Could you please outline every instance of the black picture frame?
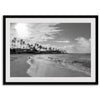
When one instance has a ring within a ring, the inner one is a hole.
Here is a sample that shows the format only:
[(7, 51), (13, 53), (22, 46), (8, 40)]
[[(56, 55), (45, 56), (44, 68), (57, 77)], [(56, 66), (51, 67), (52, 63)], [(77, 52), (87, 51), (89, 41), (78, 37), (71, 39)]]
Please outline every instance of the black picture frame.
[[(3, 85), (98, 85), (98, 15), (3, 15)], [(95, 72), (96, 70), (95, 74), (96, 72), (95, 77), (95, 82), (6, 82), (6, 65), (7, 67), (6, 62), (6, 19), (8, 18), (95, 18), (95, 24), (96, 22), (95, 27), (95, 34), (96, 32), (95, 37), (95, 56), (96, 54), (95, 61)]]

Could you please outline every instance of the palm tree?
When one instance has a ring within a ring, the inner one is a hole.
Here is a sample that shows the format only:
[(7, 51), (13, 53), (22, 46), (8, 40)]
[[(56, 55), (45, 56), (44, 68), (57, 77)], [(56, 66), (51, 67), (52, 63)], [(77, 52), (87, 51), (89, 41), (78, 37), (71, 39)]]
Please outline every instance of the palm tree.
[(23, 44), (23, 39), (20, 39), (20, 48), (22, 48)]
[(12, 50), (14, 47), (14, 42), (16, 42), (12, 39), (11, 44), (12, 46)]
[(38, 47), (41, 51), (42, 47), (40, 44)]
[(17, 39), (15, 38), (14, 37), (11, 41), (11, 47), (12, 45), (11, 49), (12, 47), (11, 52), (12, 53), (16, 53), (16, 45), (17, 47), (16, 43)]
[(28, 42), (27, 46), (29, 50), (30, 48), (30, 44)]
[(15, 38), (12, 39), (13, 47), (14, 48), (16, 48), (16, 43), (17, 39)]
[(53, 48), (49, 47), (49, 51), (52, 51), (52, 49)]

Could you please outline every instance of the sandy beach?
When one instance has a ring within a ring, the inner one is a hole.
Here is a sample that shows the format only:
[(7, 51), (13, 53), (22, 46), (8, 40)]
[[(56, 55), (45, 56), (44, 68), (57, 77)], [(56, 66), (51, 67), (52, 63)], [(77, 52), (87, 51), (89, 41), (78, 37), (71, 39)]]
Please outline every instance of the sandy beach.
[(16, 55), (11, 55), (11, 59), (10, 74), (11, 77), (89, 77), (90, 75), (89, 71), (84, 67), (80, 66), (82, 65), (77, 63), (73, 64), (72, 64), (71, 60), (68, 60), (71, 59), (72, 59), (73, 62), (73, 59), (76, 59), (71, 57), (71, 56), (66, 57), (67, 61), (66, 63), (66, 60), (59, 59), (62, 57), (57, 56), (59, 57), (53, 58), (56, 56), (47, 55), (49, 54), (44, 55), (40, 55), (24, 54), (18, 54)]
[(10, 63), (10, 76), (13, 77), (28, 77), (30, 76), (26, 73), (29, 67), (30, 67), (28, 63), (27, 65), (27, 57), (30, 55), (17, 54), (18, 55), (14, 54), (12, 56), (11, 54)]
[(67, 63), (65, 66), (63, 63), (56, 63), (49, 59), (47, 59), (51, 57), (47, 55), (40, 55), (38, 56), (34, 56), (30, 57), (28, 61), (27, 61), (30, 66), (31, 66), (27, 71), (28, 75), (32, 76), (33, 77), (85, 77), (89, 76), (88, 74), (83, 71), (83, 72), (74, 68), (75, 67)]

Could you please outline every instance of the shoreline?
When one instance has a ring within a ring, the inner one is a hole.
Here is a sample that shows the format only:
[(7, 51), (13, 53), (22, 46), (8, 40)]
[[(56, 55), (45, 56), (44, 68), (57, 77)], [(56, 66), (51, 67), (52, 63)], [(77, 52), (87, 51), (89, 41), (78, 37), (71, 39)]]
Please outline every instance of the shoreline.
[[(48, 58), (50, 57), (46, 56), (38, 55), (39, 56), (34, 56), (30, 57), (30, 58), (27, 62), (30, 66), (30, 67), (27, 72), (31, 77), (63, 77), (61, 76), (66, 77), (70, 77), (68, 76), (73, 77), (82, 77), (83, 74), (83, 77), (88, 77), (90, 76), (86, 74), (88, 73), (81, 72), (83, 71), (77, 70), (73, 67), (75, 66), (71, 66), (67, 64), (67, 66), (66, 64), (67, 68), (64, 68), (64, 66), (62, 64), (56, 63), (52, 61), (49, 59)], [(74, 68), (74, 70), (72, 69), (70, 68)], [(42, 66), (42, 70), (41, 68)]]
[(13, 58), (17, 58), (14, 60), (10, 61), (11, 65), (10, 66), (10, 77), (31, 77), (25, 72), (31, 67), (27, 64), (26, 60), (27, 62), (27, 56), (28, 56), (30, 55), (26, 55), (24, 56), (23, 54), (23, 58), (21, 55), (12, 55), (11, 60)]
[[(69, 55), (70, 54), (64, 55), (53, 55), (47, 54), (49, 55), (45, 54), (47, 55), (43, 54), (45, 55), (35, 55), (29, 54), (23, 55), (25, 54), (21, 55), (20, 54), (16, 55), (11, 55), (10, 61), (11, 60), (10, 72), (10, 76), (13, 77), (90, 77), (90, 75), (87, 75), (87, 74), (83, 72), (77, 71), (78, 70), (74, 68), (76, 67), (72, 66), (71, 66), (67, 64), (71, 62), (72, 59), (73, 61), (73, 59), (69, 57), (74, 57)], [(66, 59), (64, 58), (60, 58), (65, 56), (66, 58), (68, 63), (67, 63), (65, 62), (62, 63), (61, 60), (58, 59)], [(33, 62), (29, 62), (31, 61), (33, 61)], [(29, 60), (30, 57), (30, 61)]]

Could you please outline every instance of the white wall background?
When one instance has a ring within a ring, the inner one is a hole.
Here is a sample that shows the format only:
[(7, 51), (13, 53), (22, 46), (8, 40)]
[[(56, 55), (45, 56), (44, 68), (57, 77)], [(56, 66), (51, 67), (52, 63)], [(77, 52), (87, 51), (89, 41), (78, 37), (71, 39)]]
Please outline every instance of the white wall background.
[(96, 86), (57, 86), (3, 86), (2, 83), (2, 44), (2, 16), (5, 15), (26, 15), (52, 15), (50, 14), (59, 15), (92, 15), (97, 14), (95, 15), (100, 15), (100, 0), (0, 0), (0, 100), (95, 100), (95, 99), (99, 100), (100, 98), (100, 85)]

